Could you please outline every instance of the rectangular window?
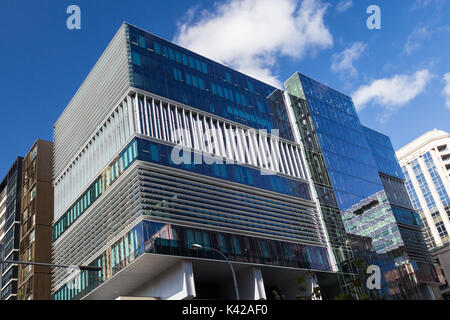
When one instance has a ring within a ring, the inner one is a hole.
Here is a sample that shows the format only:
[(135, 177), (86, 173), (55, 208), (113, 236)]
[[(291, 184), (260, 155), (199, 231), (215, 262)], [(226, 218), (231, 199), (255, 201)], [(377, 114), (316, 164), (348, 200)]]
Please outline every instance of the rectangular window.
[(247, 102), (245, 97), (246, 96), (242, 95), (241, 96), (242, 105), (247, 106)]
[(145, 37), (141, 36), (139, 36), (139, 43), (140, 47), (145, 48), (146, 48), (146, 42)]
[(221, 234), (218, 234), (218, 241), (219, 251), (226, 254), (228, 251), (227, 247), (226, 240), (225, 236)]
[(201, 90), (205, 90), (206, 89), (205, 87), (204, 80), (202, 78), (198, 78), (199, 84), (199, 86)]
[(189, 64), (191, 68), (195, 69), (195, 63), (193, 58), (189, 56)]
[(248, 87), (250, 92), (254, 92), (254, 89), (252, 84), (249, 80), (248, 83)]
[(202, 72), (202, 68), (201, 64), (199, 60), (195, 60), (196, 64), (196, 67), (197, 71)]
[(178, 52), (176, 52), (176, 61), (181, 64), (182, 62), (181, 54)]
[(262, 103), (259, 101), (257, 101), (258, 110), (263, 113), (264, 111)]
[(171, 60), (175, 60), (175, 57), (174, 52), (170, 47), (169, 50), (169, 59)]
[(218, 85), (217, 87), (219, 96), (224, 97), (223, 91), (222, 87)]
[(198, 88), (198, 82), (197, 77), (193, 76), (192, 77), (192, 82), (194, 87), (197, 88)]
[(130, 160), (131, 163), (133, 159), (133, 155), (132, 151), (133, 153), (131, 146), (128, 148), (128, 156)]
[(189, 65), (188, 58), (186, 55), (187, 54), (182, 54), (182, 57), (183, 63), (186, 67), (187, 66)]
[(134, 79), (134, 84), (138, 87), (143, 87), (143, 78), (141, 74), (135, 72), (133, 73)]
[(157, 42), (155, 42), (154, 45), (155, 52), (160, 55), (161, 53), (161, 48), (159, 43)]
[(141, 60), (140, 56), (137, 52), (133, 51), (132, 52), (132, 58), (133, 64), (140, 66), (141, 66)]
[(158, 163), (160, 159), (159, 158), (159, 151), (157, 146), (152, 144), (151, 148), (152, 160), (154, 161), (158, 161)]
[(236, 92), (235, 94), (236, 100), (240, 105), (241, 103), (241, 101), (240, 94)]
[(233, 241), (234, 251), (235, 255), (242, 255), (242, 254), (239, 238), (235, 237), (233, 237)]
[(437, 223), (436, 222), (436, 227), (440, 237), (443, 238), (447, 237), (448, 235), (448, 233), (443, 222), (441, 221)]
[(190, 74), (187, 73), (185, 74), (186, 78), (186, 82), (188, 85), (192, 85), (192, 78)]
[(227, 82), (231, 84), (232, 83), (231, 78), (231, 76), (229, 72), (225, 72), (226, 80)]
[(123, 154), (125, 168), (129, 167), (128, 166), (128, 155), (126, 151), (124, 154), (124, 156)]
[(124, 240), (125, 250), (125, 256), (127, 259), (128, 260), (130, 252), (129, 247), (128, 236), (125, 236)]
[(132, 146), (133, 148), (134, 154), (134, 158), (135, 160), (138, 156), (137, 141), (134, 141)]
[(36, 186), (34, 186), (30, 193), (30, 203), (36, 196)]
[(225, 88), (223, 88), (225, 98), (228, 100), (229, 100), (229, 94), (227, 89)]
[(99, 195), (102, 194), (102, 190), (103, 192), (102, 187), (102, 178), (100, 178), (99, 182), (98, 180), (99, 190)]
[(207, 66), (205, 62), (202, 62), (202, 71), (206, 74), (208, 74), (208, 71)]

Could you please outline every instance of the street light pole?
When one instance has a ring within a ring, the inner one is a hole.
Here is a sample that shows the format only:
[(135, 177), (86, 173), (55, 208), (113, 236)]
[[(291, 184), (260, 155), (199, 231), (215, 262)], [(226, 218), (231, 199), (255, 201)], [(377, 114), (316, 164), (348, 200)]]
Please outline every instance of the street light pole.
[(195, 249), (202, 249), (214, 251), (220, 254), (228, 263), (230, 267), (232, 274), (234, 283), (236, 299), (239, 300), (241, 300), (240, 299), (237, 282), (235, 272), (231, 262), (230, 261), (223, 253), (216, 249), (210, 247), (206, 247), (199, 244), (192, 244), (191, 243), (190, 248)]

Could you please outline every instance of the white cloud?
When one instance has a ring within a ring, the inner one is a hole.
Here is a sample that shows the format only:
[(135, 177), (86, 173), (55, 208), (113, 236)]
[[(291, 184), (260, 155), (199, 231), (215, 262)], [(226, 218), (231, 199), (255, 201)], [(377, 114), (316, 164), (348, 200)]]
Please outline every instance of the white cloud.
[(351, 8), (353, 5), (353, 1), (351, 0), (341, 0), (336, 6), (336, 10), (339, 12), (344, 12)]
[(333, 43), (332, 35), (324, 23), (324, 16), (328, 7), (317, 0), (304, 0), (300, 3), (296, 0), (230, 0), (224, 3), (215, 4), (213, 11), (202, 11), (199, 18), (195, 20), (191, 18), (180, 25), (177, 34), (174, 38), (175, 42), (192, 50), (270, 84), (280, 87), (280, 82), (273, 70), (277, 57), (284, 56), (295, 58), (301, 58), (310, 52), (331, 47)]
[(410, 54), (421, 46), (421, 42), (431, 35), (431, 32), (425, 27), (420, 27), (422, 28), (417, 28), (413, 30), (413, 31), (409, 36), (407, 41), (405, 45), (405, 50), (407, 54)]
[(367, 47), (365, 43), (360, 42), (356, 42), (349, 48), (339, 53), (337, 53), (332, 56), (332, 63), (331, 67), (332, 71), (337, 72), (341, 72), (345, 74), (353, 77), (357, 76), (358, 73), (354, 65), (353, 66), (354, 61), (358, 60)]
[(353, 100), (358, 111), (362, 110), (370, 103), (374, 103), (378, 104), (387, 111), (391, 112), (402, 107), (411, 101), (424, 91), (432, 77), (431, 73), (426, 69), (415, 72), (413, 75), (396, 75), (390, 78), (386, 78), (375, 80), (370, 84), (361, 87), (353, 93)]
[(444, 86), (443, 94), (446, 98), (446, 105), (449, 110), (450, 108), (450, 73), (446, 73), (443, 79), (445, 83), (445, 88)]

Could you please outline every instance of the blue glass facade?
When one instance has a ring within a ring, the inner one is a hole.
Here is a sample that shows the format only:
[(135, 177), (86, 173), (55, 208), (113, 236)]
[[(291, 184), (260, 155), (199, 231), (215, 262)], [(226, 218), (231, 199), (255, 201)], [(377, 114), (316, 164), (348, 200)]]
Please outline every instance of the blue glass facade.
[[(390, 139), (386, 136), (361, 125), (351, 98), (297, 72), (287, 83), (288, 92), (291, 96), (291, 101), (297, 101), (293, 106), (297, 123), (311, 123), (311, 125), (299, 125), (300, 135), (306, 148), (319, 144), (326, 168), (347, 232), (371, 238), (376, 253), (388, 253), (399, 263), (416, 259), (424, 265), (423, 269), (417, 268), (416, 272), (427, 272), (432, 269), (425, 267), (431, 262), (430, 257), (421, 233), (422, 223), (420, 217), (413, 209), (405, 187), (405, 177), (397, 161)], [(302, 113), (295, 113), (296, 106), (304, 105), (307, 110)], [(291, 84), (296, 77), (298, 81), (297, 88)], [(435, 279), (435, 273), (429, 272), (428, 277)], [(321, 183), (327, 183), (325, 178)]]
[(355, 264), (359, 265), (359, 272), (363, 283), (367, 282), (368, 275), (366, 274), (366, 270), (369, 265), (375, 265), (380, 267), (381, 271), (381, 276), (380, 289), (370, 292), (371, 298), (374, 299), (386, 299), (390, 300), (396, 298), (391, 296), (389, 288), (394, 283), (388, 283), (385, 274), (392, 271), (396, 268), (394, 260), (387, 254), (380, 254), (375, 251), (372, 245), (372, 239), (369, 237), (365, 237), (349, 234), (349, 238), (355, 258)]
[[(311, 195), (309, 189), (308, 184), (302, 181), (277, 175), (261, 175), (260, 171), (256, 169), (236, 164), (222, 164), (214, 163), (210, 165), (198, 164), (190, 163), (192, 164), (182, 163), (179, 165), (174, 164), (170, 156), (173, 146), (142, 139), (136, 139), (138, 144), (138, 159), (143, 161), (155, 163), (188, 171), (228, 181), (246, 185), (308, 200), (311, 200)], [(214, 162), (207, 159), (204, 162)]]
[[(124, 205), (133, 212), (122, 219), (135, 219), (134, 213), (143, 220), (125, 234), (114, 234), (118, 241), (90, 263), (103, 269), (97, 273), (82, 273), (74, 280), (78, 285), (65, 284), (61, 279), (53, 300), (80, 299), (145, 253), (219, 259), (210, 251), (192, 251), (188, 245), (193, 242), (219, 249), (233, 261), (326, 271), (332, 271), (327, 245), (329, 239), (339, 271), (338, 275), (342, 291), (352, 292), (355, 271), (352, 266), (353, 257), (346, 232), (372, 237), (376, 252), (386, 252), (407, 245), (421, 249), (420, 218), (407, 206), (391, 205), (391, 194), (401, 202), (399, 186), (405, 178), (396, 161), (390, 139), (361, 125), (351, 98), (299, 73), (288, 88), (297, 122), (294, 129), (299, 130), (305, 150), (299, 161), (282, 149), (282, 158), (292, 172), (261, 175), (261, 163), (268, 160), (262, 150), (249, 150), (258, 154), (254, 162), (239, 161), (231, 164), (212, 161), (212, 155), (227, 158), (212, 152), (196, 153), (204, 159), (201, 165), (191, 162), (174, 163), (171, 154), (176, 143), (166, 137), (165, 130), (174, 129), (173, 123), (180, 122), (178, 128), (194, 132), (193, 127), (199, 125), (199, 135), (203, 134), (201, 122), (206, 123), (205, 115), (193, 115), (192, 108), (207, 112), (211, 128), (224, 119), (235, 122), (223, 124), (223, 129), (241, 124), (254, 129), (278, 130), (281, 138), (294, 142), (294, 134), (282, 91), (240, 73), (130, 25), (126, 25), (130, 86), (126, 104), (131, 107), (129, 120), (136, 130), (118, 155), (71, 206), (53, 226), (53, 241), (58, 244), (60, 239), (82, 215), (107, 192), (113, 196), (116, 182), (133, 165), (133, 177), (126, 182), (137, 196), (133, 206)], [(251, 137), (236, 138), (231, 136), (225, 139), (227, 145), (239, 144), (240, 152)], [(312, 182), (304, 181), (306, 175), (292, 175), (303, 170), (303, 159), (307, 162)], [(195, 157), (197, 136), (192, 135), (193, 144), (182, 149)], [(195, 126), (187, 124), (186, 117), (196, 118)], [(152, 135), (142, 128), (146, 125), (158, 134)], [(319, 214), (313, 196), (318, 195)], [(286, 151), (298, 152), (287, 145)], [(148, 112), (151, 98), (152, 114)], [(157, 120), (152, 127), (152, 116)]]
[(356, 203), (381, 191), (383, 187), (379, 177), (376, 163), (373, 157), (362, 126), (350, 97), (344, 95), (322, 84), (303, 75), (299, 74), (304, 94), (312, 119), (317, 136), (339, 206), (343, 210), (349, 209)]
[(331, 271), (331, 268), (326, 248), (322, 248), (278, 241), (211, 231), (148, 221), (143, 221), (134, 227), (89, 265), (99, 267), (103, 270), (96, 272), (82, 272), (51, 295), (53, 300), (76, 300), (82, 298), (104, 282), (132, 263), (145, 253), (150, 253), (209, 259), (222, 260), (223, 258), (215, 252), (207, 250), (195, 250), (190, 248), (190, 244), (195, 243), (210, 247), (217, 248), (226, 255), (232, 261), (248, 263), (273, 265), (322, 271)]
[[(311, 196), (308, 184), (302, 181), (277, 175), (261, 175), (260, 171), (256, 169), (240, 165), (230, 164), (221, 164), (203, 165), (182, 163), (178, 165), (173, 163), (170, 156), (173, 146), (159, 143), (143, 139), (135, 138), (123, 150), (119, 155), (96, 180), (53, 226), (53, 242), (57, 240), (81, 215), (97, 201), (106, 190), (110, 188), (117, 179), (133, 164), (135, 160), (139, 160), (176, 168), (204, 175), (271, 191), (307, 200), (311, 200)], [(189, 220), (189, 216), (187, 213), (184, 219)], [(253, 218), (258, 219), (256, 212)], [(195, 211), (190, 214), (196, 216)], [(287, 237), (290, 233), (287, 229)]]
[(293, 141), (293, 135), (283, 102), (267, 98), (277, 89), (266, 84), (174, 44), (135, 27), (128, 25), (128, 43), (131, 54), (129, 59), (132, 66), (131, 83), (135, 87), (216, 115), (256, 129), (279, 129), (280, 137)]
[[(353, 285), (357, 276), (357, 271), (354, 267), (353, 260), (354, 260), (338, 205), (338, 201), (333, 190), (332, 178), (326, 164), (329, 160), (325, 155), (319, 140), (324, 140), (323, 134), (319, 139), (315, 126), (320, 121), (312, 115), (313, 111), (310, 109), (303, 90), (300, 75), (297, 73), (285, 82), (287, 97), (287, 101), (289, 102), (294, 114), (296, 126), (294, 130), (298, 130), (304, 147), (304, 153), (318, 201), (319, 207), (323, 217), (330, 242), (337, 263), (339, 284), (342, 291), (351, 294), (355, 293), (360, 294), (359, 289), (355, 289)], [(324, 130), (332, 131), (334, 127), (332, 122), (327, 120), (332, 119), (338, 121), (336, 112), (331, 112), (325, 113), (330, 109), (324, 108), (321, 110), (315, 109), (315, 115), (324, 113), (323, 122), (329, 126), (324, 126)], [(345, 108), (346, 112), (346, 123), (357, 114), (348, 105), (340, 104), (340, 108)], [(338, 162), (344, 168), (346, 165), (344, 161)], [(320, 94), (317, 98), (323, 100), (327, 100)], [(317, 106), (323, 106), (319, 101)], [(313, 103), (312, 98), (309, 103)]]
[(369, 128), (363, 126), (363, 129), (373, 155), (376, 162), (378, 171), (384, 173), (402, 180), (405, 180), (405, 177), (399, 165), (392, 143), (389, 137), (373, 130)]

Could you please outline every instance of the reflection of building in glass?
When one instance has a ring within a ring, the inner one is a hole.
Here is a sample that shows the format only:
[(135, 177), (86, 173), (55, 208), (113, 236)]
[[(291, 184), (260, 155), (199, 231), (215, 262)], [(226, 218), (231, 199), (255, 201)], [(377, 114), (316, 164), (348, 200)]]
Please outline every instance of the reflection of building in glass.
[[(414, 281), (398, 293), (390, 295), (396, 298), (410, 299), (423, 298), (433, 298), (432, 287), (437, 285), (435, 271), (421, 232), (422, 225), (419, 217), (412, 207), (405, 186), (405, 178), (399, 166), (391, 143), (388, 137), (361, 125), (351, 98), (344, 95), (297, 72), (285, 84), (287, 90), (286, 97), (290, 104), (292, 110), (291, 114), (298, 127), (299, 138), (304, 142), (305, 148), (322, 154), (325, 166), (312, 165), (311, 172), (318, 169), (317, 176), (323, 179), (316, 184), (332, 185), (338, 206), (343, 218), (347, 232), (358, 235), (371, 237), (376, 253), (390, 253), (397, 266), (409, 265), (408, 270), (414, 270)], [(414, 292), (419, 289), (419, 296)]]
[[(281, 91), (130, 25), (124, 23), (86, 80), (55, 124), (54, 162), (55, 214), (53, 226), (53, 250), (55, 264), (99, 265), (103, 271), (96, 273), (81, 272), (69, 280), (64, 270), (54, 270), (52, 298), (57, 300), (76, 299), (113, 299), (129, 296), (168, 299), (197, 298), (234, 298), (230, 271), (220, 257), (206, 250), (195, 251), (188, 246), (195, 243), (222, 251), (235, 265), (241, 297), (248, 299), (272, 298), (274, 290), (287, 298), (294, 298), (299, 294), (296, 280), (301, 277), (307, 278), (310, 292), (317, 279), (326, 296), (333, 298), (343, 291), (349, 292), (351, 254), (340, 215), (335, 207), (325, 207), (320, 212), (314, 196), (316, 192), (325, 205), (335, 203), (331, 189), (319, 186), (313, 193), (301, 143), (295, 140)], [(188, 162), (176, 163), (172, 155), (175, 146), (200, 157), (202, 164)], [(279, 134), (272, 134), (271, 129), (279, 130)], [(267, 133), (252, 129), (267, 129)]]
[(380, 290), (369, 290), (369, 294), (372, 299), (393, 299), (394, 297), (392, 290), (396, 283), (387, 283), (386, 278), (389, 277), (391, 271), (395, 270), (396, 268), (395, 264), (390, 254), (378, 253), (373, 249), (372, 238), (357, 235), (349, 233), (348, 236), (350, 243), (356, 262), (364, 263), (362, 268), (361, 266), (359, 272), (363, 286), (368, 282), (367, 266), (374, 265), (380, 267), (382, 274), (381, 273)]

